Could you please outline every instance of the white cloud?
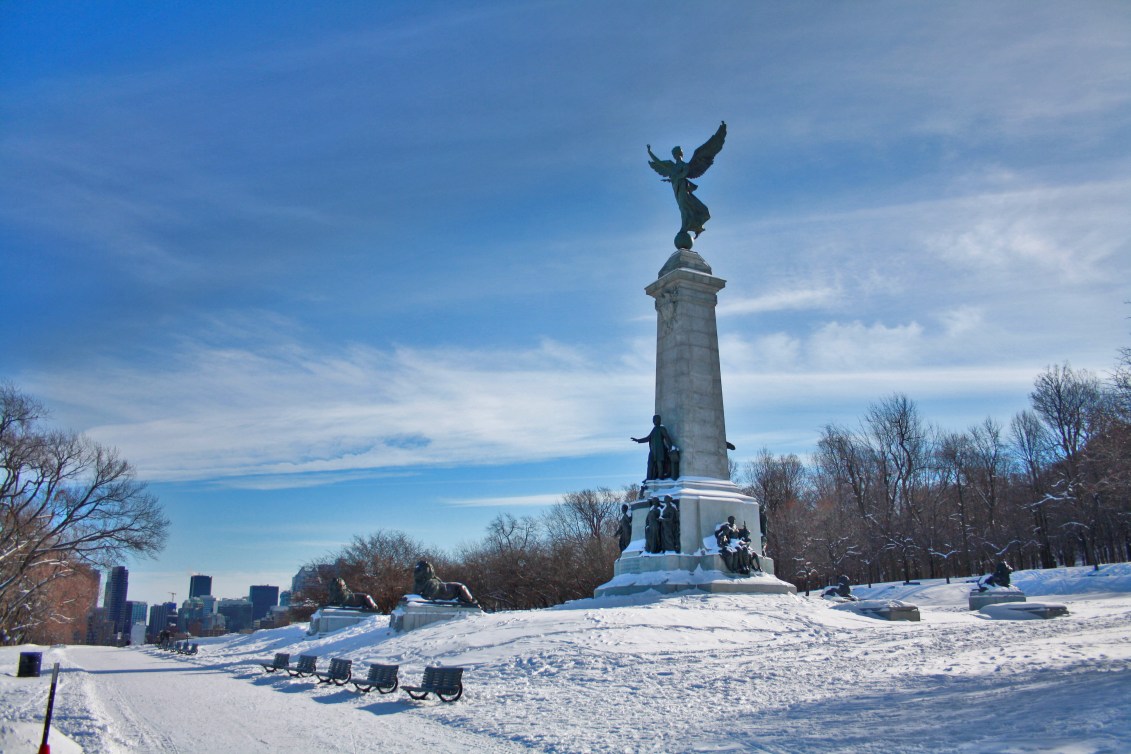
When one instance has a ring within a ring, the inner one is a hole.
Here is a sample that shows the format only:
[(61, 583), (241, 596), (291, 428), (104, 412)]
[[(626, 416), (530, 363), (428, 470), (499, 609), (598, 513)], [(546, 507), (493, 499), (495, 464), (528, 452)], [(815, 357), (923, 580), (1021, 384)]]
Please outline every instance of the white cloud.
[(720, 316), (765, 312), (786, 311), (824, 308), (838, 301), (840, 291), (835, 287), (816, 287), (815, 288), (783, 289), (748, 298), (729, 298), (720, 302), (716, 313)]
[(922, 238), (926, 248), (959, 269), (985, 274), (1008, 272), (1031, 279), (1053, 276), (1058, 284), (1075, 284), (1100, 280), (1110, 273), (1110, 263), (1125, 255), (1131, 223), (1126, 197), (1131, 194), (1131, 181), (1113, 181), (1051, 187), (1039, 186), (974, 195), (939, 203), (937, 219), (922, 224)]
[(739, 371), (767, 372), (792, 371), (800, 367), (803, 344), (802, 340), (784, 332), (774, 332), (766, 335), (747, 338), (735, 335), (720, 335), (720, 357), (725, 369)]
[(584, 455), (615, 449), (623, 443), (611, 428), (630, 417), (625, 406), (650, 405), (651, 376), (615, 371), (586, 360), (578, 350), (549, 342), (525, 351), (476, 351), (445, 348), (380, 350), (355, 345), (338, 351), (321, 351), (290, 342), (259, 349), (183, 344), (173, 363), (158, 370), (112, 363), (93, 365), (86, 372), (33, 379), (33, 391), (54, 403), (95, 406), (112, 420), (89, 427), (87, 433), (102, 442), (119, 447), (147, 480), (162, 481), (240, 477), (240, 487), (281, 489), (289, 476), (313, 474), (295, 482), (298, 487), (320, 479), (326, 484), (359, 473), (424, 465), (478, 465)]
[(808, 362), (822, 370), (835, 369), (864, 370), (917, 363), (920, 349), (923, 342), (923, 328), (916, 322), (890, 327), (879, 322), (869, 326), (857, 321), (848, 323), (830, 322), (820, 327), (806, 343)]
[(519, 496), (511, 496), (476, 498), (452, 499), (444, 499), (439, 501), (446, 505), (457, 507), (535, 507), (552, 505), (561, 502), (563, 495), (559, 494), (543, 494)]
[(983, 307), (972, 305), (963, 305), (942, 311), (935, 316), (942, 323), (946, 339), (964, 339), (982, 331), (985, 326), (985, 320)]

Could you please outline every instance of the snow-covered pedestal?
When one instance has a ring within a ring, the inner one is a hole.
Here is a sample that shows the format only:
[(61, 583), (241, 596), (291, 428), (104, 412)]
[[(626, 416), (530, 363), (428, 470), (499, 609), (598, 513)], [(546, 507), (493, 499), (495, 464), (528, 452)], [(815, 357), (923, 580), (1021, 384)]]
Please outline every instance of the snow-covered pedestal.
[(972, 589), (969, 595), (969, 610), (979, 610), (988, 605), (1013, 602), (1025, 602), (1027, 598), (1022, 590), (1014, 586), (1008, 587), (990, 587), (983, 591)]
[(1003, 603), (987, 605), (978, 611), (983, 614), (995, 619), (1015, 620), (1036, 619), (1048, 619), (1063, 616), (1069, 614), (1067, 606), (1060, 603), (1038, 602), (1027, 602), (1021, 603)]
[[(745, 575), (729, 572), (719, 552), (714, 535), (715, 529), (733, 515), (739, 527), (745, 523), (752, 533), (754, 548), (761, 553), (758, 503), (754, 499), (744, 494), (729, 480), (682, 477), (677, 480), (652, 480), (645, 485), (642, 498), (632, 505), (632, 540), (614, 565), (614, 578), (595, 589), (595, 597), (631, 594), (652, 590), (666, 593), (693, 589), (721, 593), (796, 593), (796, 587), (773, 576), (773, 560), (761, 556), (762, 572)], [(680, 513), (680, 552), (649, 553), (644, 551), (644, 530), (649, 498), (670, 496), (678, 502)]]
[(476, 605), (467, 605), (454, 601), (430, 601), (414, 594), (404, 596), (390, 615), (389, 627), (399, 632), (412, 630), (434, 622), (452, 620), (482, 613), (482, 609)]
[(849, 611), (875, 618), (891, 621), (920, 621), (920, 612), (916, 605), (898, 600), (858, 600), (840, 602), (832, 606), (833, 609)]
[(307, 634), (312, 635), (323, 634), (339, 630), (359, 623), (367, 618), (372, 617), (375, 613), (336, 607), (323, 607), (312, 614)]

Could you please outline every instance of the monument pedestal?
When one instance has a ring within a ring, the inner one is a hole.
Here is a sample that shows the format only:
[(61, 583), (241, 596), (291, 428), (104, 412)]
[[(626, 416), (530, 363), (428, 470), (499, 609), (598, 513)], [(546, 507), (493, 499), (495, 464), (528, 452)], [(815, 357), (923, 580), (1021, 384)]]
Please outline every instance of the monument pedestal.
[[(614, 578), (595, 589), (594, 597), (632, 594), (652, 590), (665, 593), (695, 589), (715, 593), (777, 594), (797, 592), (794, 586), (773, 576), (774, 564), (772, 559), (761, 556), (762, 572), (745, 575), (728, 571), (716, 543), (714, 532), (730, 516), (734, 516), (738, 525), (747, 524), (758, 538), (759, 505), (729, 480), (687, 477), (675, 480), (652, 480), (646, 483), (641, 499), (632, 504), (632, 540), (614, 564)], [(649, 507), (648, 498), (669, 496), (678, 503), (680, 514), (680, 552), (650, 553), (645, 551), (645, 518)], [(755, 549), (761, 554), (759, 543), (754, 542)]]
[(312, 614), (307, 634), (310, 635), (323, 634), (339, 630), (359, 623), (366, 619), (377, 615), (377, 613), (333, 607), (323, 607)]
[(405, 595), (389, 616), (389, 627), (398, 632), (410, 631), (431, 623), (456, 619), (483, 613), (482, 609), (476, 605), (467, 605), (456, 602), (446, 602), (428, 601), (416, 595)]

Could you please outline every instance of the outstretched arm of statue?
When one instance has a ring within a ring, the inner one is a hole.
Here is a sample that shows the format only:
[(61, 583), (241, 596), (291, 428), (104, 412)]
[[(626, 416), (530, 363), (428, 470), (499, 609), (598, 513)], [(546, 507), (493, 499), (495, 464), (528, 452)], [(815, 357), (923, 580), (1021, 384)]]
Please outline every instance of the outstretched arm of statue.
[(650, 158), (649, 163), (650, 167), (666, 180), (670, 180), (676, 169), (676, 164), (669, 160), (661, 160), (653, 153), (649, 145), (648, 152)]

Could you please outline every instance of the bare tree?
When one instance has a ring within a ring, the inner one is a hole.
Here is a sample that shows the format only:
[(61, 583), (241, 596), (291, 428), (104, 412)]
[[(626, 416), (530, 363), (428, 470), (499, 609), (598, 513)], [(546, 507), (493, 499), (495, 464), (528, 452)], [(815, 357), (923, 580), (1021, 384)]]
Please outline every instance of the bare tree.
[(136, 477), (133, 467), (113, 450), (76, 434), (42, 428), (45, 412), (41, 405), (7, 385), (0, 386), (0, 631), (14, 641), (46, 619), (39, 596), (55, 580), (71, 576), (79, 564), (106, 567), (129, 556), (150, 556), (163, 549), (169, 525), (157, 500)]
[(637, 487), (629, 485), (618, 491), (606, 488), (588, 489), (566, 494), (559, 503), (550, 508), (544, 519), (551, 557), (551, 578), (556, 581), (561, 596), (568, 600), (591, 597), (596, 587), (613, 577), (613, 565), (620, 553), (618, 545), (618, 531), (622, 505), (636, 499)]
[(501, 513), (489, 524), (486, 538), (480, 545), (464, 550), (461, 559), (469, 575), (467, 581), (482, 604), (494, 609), (522, 609), (546, 607), (563, 602), (558, 585), (553, 577), (556, 571), (550, 549), (539, 520), (532, 516), (517, 517), (508, 513)]
[(331, 559), (336, 575), (342, 578), (352, 591), (369, 594), (383, 612), (390, 612), (404, 594), (411, 592), (413, 567), (416, 561), (422, 557), (435, 558), (426, 553), (422, 544), (400, 531), (390, 530), (379, 530), (364, 536), (358, 535)]
[(1037, 378), (1030, 400), (1051, 438), (1056, 461), (1052, 465), (1053, 479), (1046, 496), (1063, 503), (1069, 518), (1061, 523), (1062, 529), (1077, 540), (1086, 564), (1098, 566), (1096, 547), (1103, 516), (1102, 490), (1097, 475), (1103, 473), (1088, 457), (1090, 441), (1096, 435), (1109, 409), (1097, 378), (1086, 370), (1074, 370), (1068, 364), (1049, 367)]
[(1041, 567), (1052, 568), (1056, 566), (1050, 527), (1050, 509), (1056, 505), (1056, 500), (1048, 495), (1049, 485), (1048, 473), (1053, 459), (1052, 440), (1037, 414), (1031, 410), (1025, 410), (1015, 415), (1010, 424), (1011, 444), (1012, 453), (1018, 464), (1023, 487), (1023, 506), (1031, 512), (1034, 536), (1037, 542)]
[(580, 542), (614, 536), (619, 522), (621, 504), (632, 499), (635, 488), (630, 487), (618, 492), (604, 487), (565, 494), (560, 502), (547, 511), (545, 522), (549, 535), (556, 539)]
[(764, 447), (755, 459), (746, 465), (743, 476), (744, 485), (743, 491), (759, 501), (766, 555), (776, 559), (791, 560), (803, 550), (804, 533), (806, 526), (807, 501), (810, 495), (807, 471), (800, 458), (794, 454), (775, 456)]

